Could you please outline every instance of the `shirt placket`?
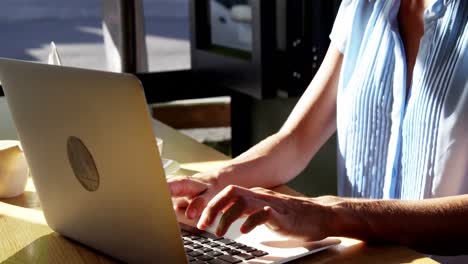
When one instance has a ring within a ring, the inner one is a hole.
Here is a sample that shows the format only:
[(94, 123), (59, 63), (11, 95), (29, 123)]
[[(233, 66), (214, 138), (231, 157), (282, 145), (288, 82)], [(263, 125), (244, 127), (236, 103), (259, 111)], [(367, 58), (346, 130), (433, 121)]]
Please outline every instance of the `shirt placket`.
[[(416, 79), (421, 77), (424, 67), (425, 62), (415, 64), (412, 78), (411, 79), (409, 93), (408, 92), (406, 79), (407, 71), (406, 55), (404, 47), (398, 28), (398, 24), (395, 17), (393, 21), (389, 21), (392, 25), (393, 35), (395, 42), (394, 53), (395, 51), (395, 68), (393, 94), (394, 98), (392, 110), (392, 131), (389, 143), (389, 148), (384, 188), (384, 198), (391, 199), (401, 198), (402, 176), (401, 169), (403, 126), (407, 112), (408, 105), (413, 103), (412, 96), (416, 92), (414, 89), (419, 87), (414, 85)], [(424, 61), (430, 48), (436, 25), (435, 19), (442, 15), (446, 3), (442, 0), (438, 0), (425, 12), (424, 19), (425, 31), (422, 37), (421, 42), (417, 56), (416, 61)]]

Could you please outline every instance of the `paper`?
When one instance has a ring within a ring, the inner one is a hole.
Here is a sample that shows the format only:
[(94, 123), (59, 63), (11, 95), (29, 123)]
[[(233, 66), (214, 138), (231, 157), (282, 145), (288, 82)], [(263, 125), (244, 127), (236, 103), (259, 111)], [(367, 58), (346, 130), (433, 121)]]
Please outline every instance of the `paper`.
[(175, 172), (180, 169), (180, 164), (177, 162), (173, 160), (167, 159), (162, 158), (163, 167), (166, 175), (169, 175)]
[(61, 66), (62, 65), (60, 57), (56, 46), (54, 42), (52, 40), (51, 45), (51, 51), (49, 52), (48, 59), (48, 64), (51, 65)]

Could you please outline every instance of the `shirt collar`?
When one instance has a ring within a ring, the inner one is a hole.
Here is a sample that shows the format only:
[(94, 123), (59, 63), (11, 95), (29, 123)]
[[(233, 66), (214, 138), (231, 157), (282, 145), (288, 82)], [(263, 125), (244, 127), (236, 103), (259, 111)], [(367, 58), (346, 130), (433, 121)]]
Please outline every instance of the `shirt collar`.
[[(448, 5), (455, 0), (434, 0), (424, 12), (424, 19), (425, 23), (438, 19), (444, 16), (446, 10)], [(389, 6), (388, 11), (388, 19), (393, 29), (398, 29), (398, 14), (401, 0), (393, 0), (388, 2)], [(371, 1), (376, 1), (374, 0), (368, 0)], [(462, 0), (465, 1), (467, 0)]]
[(454, 0), (434, 0), (432, 4), (425, 10), (424, 14), (424, 18), (426, 22), (428, 22), (442, 17), (445, 13), (447, 6)]

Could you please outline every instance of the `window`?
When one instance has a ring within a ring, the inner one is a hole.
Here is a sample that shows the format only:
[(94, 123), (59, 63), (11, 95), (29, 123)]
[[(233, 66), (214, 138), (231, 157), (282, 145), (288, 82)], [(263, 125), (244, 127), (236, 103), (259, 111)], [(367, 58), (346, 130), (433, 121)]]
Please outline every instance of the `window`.
[(2, 0), (2, 6), (0, 10), (0, 52), (0, 57), (46, 62), (51, 40), (56, 43), (64, 65), (95, 69), (106, 69), (101, 23), (102, 2), (97, 0), (74, 0), (70, 1), (50, 0)]
[(175, 70), (186, 69), (190, 68), (190, 36), (189, 31), (190, 27), (189, 16), (189, 0), (143, 0), (144, 23), (145, 24), (149, 71), (154, 72)]

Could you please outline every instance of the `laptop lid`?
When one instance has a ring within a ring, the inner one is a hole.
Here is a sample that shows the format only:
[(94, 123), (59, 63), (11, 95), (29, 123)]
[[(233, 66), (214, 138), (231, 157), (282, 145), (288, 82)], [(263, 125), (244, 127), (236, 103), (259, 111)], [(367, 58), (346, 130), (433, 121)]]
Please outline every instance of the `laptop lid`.
[(162, 263), (182, 263), (186, 261), (179, 230), (152, 129), (142, 87), (134, 75), (94, 71), (10, 60), (0, 59), (0, 77), (18, 132), (48, 224), (55, 231), (121, 260), (132, 262), (147, 262), (157, 259)]

